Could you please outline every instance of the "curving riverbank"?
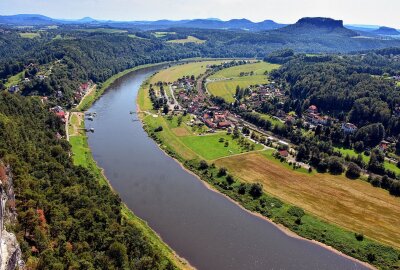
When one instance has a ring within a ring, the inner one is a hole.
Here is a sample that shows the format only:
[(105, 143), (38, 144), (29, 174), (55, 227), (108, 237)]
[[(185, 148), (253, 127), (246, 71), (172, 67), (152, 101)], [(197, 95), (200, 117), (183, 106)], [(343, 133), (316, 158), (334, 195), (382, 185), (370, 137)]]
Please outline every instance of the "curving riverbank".
[[(396, 250), (380, 244), (370, 239), (364, 237), (362, 241), (356, 240), (353, 232), (347, 231), (332, 224), (329, 224), (309, 214), (305, 215), (305, 226), (312, 226), (305, 230), (299, 229), (304, 223), (297, 224), (292, 220), (288, 220), (288, 215), (283, 213), (278, 214), (270, 213), (263, 213), (263, 210), (254, 205), (254, 200), (247, 198), (243, 198), (234, 192), (221, 185), (221, 179), (216, 179), (212, 175), (217, 175), (217, 169), (211, 170), (206, 173), (198, 169), (198, 161), (184, 159), (159, 133), (153, 131), (156, 127), (162, 126), (163, 130), (168, 129), (168, 125), (162, 123), (162, 121), (154, 120), (148, 121), (153, 117), (150, 115), (142, 115), (141, 119), (148, 134), (152, 139), (156, 141), (160, 149), (178, 162), (186, 170), (205, 182), (209, 188), (223, 194), (231, 200), (253, 214), (267, 220), (282, 229), (288, 234), (314, 243), (346, 257), (359, 262), (370, 268), (375, 268), (368, 263), (370, 263), (382, 269), (391, 269), (397, 265)], [(140, 104), (143, 100), (146, 84), (143, 84), (138, 95), (142, 101), (137, 100), (137, 108), (140, 112)], [(284, 204), (284, 207), (290, 207), (290, 205)], [(328, 237), (325, 237), (327, 234), (332, 234)], [(271, 197), (265, 194), (266, 197), (271, 198)]]
[[(74, 164), (82, 166), (90, 170), (95, 175), (98, 180), (100, 185), (108, 185), (113, 192), (115, 192), (112, 186), (106, 176), (103, 169), (99, 167), (93, 156), (88, 144), (86, 133), (83, 131), (85, 128), (84, 116), (82, 114), (82, 121), (75, 122), (69, 121), (66, 123), (71, 123), (71, 126), (66, 128), (67, 135), (70, 139), (71, 148)], [(161, 238), (155, 231), (150, 228), (146, 222), (138, 217), (123, 203), (121, 203), (121, 213), (125, 220), (124, 222), (130, 223), (141, 232), (148, 242), (160, 256), (166, 258), (167, 261), (171, 261), (176, 268), (183, 269), (194, 269), (184, 258), (182, 258), (171, 249)], [(77, 110), (83, 112), (91, 106), (92, 106), (94, 102), (100, 98), (104, 91), (118, 79), (136, 70), (144, 69), (150, 67), (162, 65), (166, 63), (158, 63), (139, 66), (132, 69), (126, 70), (111, 77), (104, 83), (100, 90), (91, 92), (93, 94), (85, 96)], [(69, 129), (80, 130), (74, 134), (69, 134)], [(71, 112), (69, 115), (70, 118), (78, 112)]]
[[(129, 202), (130, 198), (131, 195), (132, 197), (132, 194), (136, 194), (133, 196), (139, 196), (139, 197), (143, 194), (139, 194), (135, 191), (139, 188), (135, 186), (134, 190), (129, 190), (134, 187), (130, 185), (128, 185), (123, 187), (120, 185), (124, 185), (127, 183), (122, 183), (116, 182), (117, 180), (120, 181), (127, 181), (123, 179), (127, 179), (126, 176), (120, 176), (120, 174), (124, 174), (126, 172), (121, 172), (121, 168), (122, 170), (126, 169), (128, 173), (129, 170), (137, 168), (136, 169), (136, 170), (132, 172), (136, 176), (132, 176), (139, 179), (144, 176), (140, 173), (141, 168), (142, 170), (143, 165), (146, 165), (142, 162), (144, 162), (142, 158), (139, 158), (137, 161), (133, 160), (129, 160), (134, 163), (130, 165), (133, 168), (126, 168), (120, 167), (124, 164), (117, 164), (114, 162), (112, 160), (120, 156), (119, 153), (111, 154), (113, 155), (108, 155), (109, 154), (108, 152), (113, 150), (109, 149), (105, 149), (108, 147), (103, 146), (101, 147), (105, 147), (103, 152), (101, 149), (98, 149), (100, 145), (104, 145), (105, 142), (106, 142), (107, 146), (108, 144), (110, 149), (111, 148), (114, 146), (110, 146), (115, 144), (116, 148), (115, 151), (120, 151), (123, 149), (119, 149), (118, 146), (118, 143), (115, 141), (121, 141), (121, 144), (124, 140), (126, 141), (123, 147), (125, 148), (129, 148), (129, 150), (132, 143), (134, 144), (133, 150), (134, 152), (133, 153), (131, 149), (131, 153), (128, 154), (133, 154), (138, 151), (140, 147), (144, 146), (139, 143), (133, 143), (135, 142), (128, 139), (130, 139), (132, 135), (130, 132), (132, 121), (130, 124), (125, 123), (117, 126), (115, 126), (115, 130), (113, 130), (114, 136), (112, 136), (106, 140), (106, 141), (103, 141), (107, 138), (105, 137), (106, 135), (109, 136), (106, 133), (110, 133), (109, 130), (110, 129), (114, 129), (110, 127), (112, 126), (106, 126), (108, 125), (116, 119), (115, 117), (122, 118), (128, 118), (124, 115), (129, 113), (127, 112), (131, 110), (131, 106), (129, 106), (129, 101), (130, 100), (133, 98), (133, 94), (129, 94), (128, 99), (129, 99), (127, 102), (125, 97), (124, 102), (124, 104), (117, 104), (119, 105), (123, 105), (124, 109), (122, 109), (118, 108), (118, 111), (114, 113), (111, 113), (108, 111), (115, 110), (117, 109), (115, 108), (119, 106), (113, 106), (116, 105), (110, 102), (121, 102), (116, 99), (121, 98), (120, 95), (125, 95), (125, 92), (129, 90), (124, 90), (120, 89), (123, 88), (125, 89), (129, 84), (130, 77), (132, 77), (132, 81), (133, 80), (137, 81), (134, 78), (135, 74), (127, 75), (126, 78), (122, 78), (121, 80), (116, 79), (116, 85), (112, 86), (111, 86), (110, 90), (111, 92), (107, 94), (105, 98), (100, 101), (103, 101), (99, 103), (105, 103), (103, 104), (96, 104), (94, 109), (99, 110), (101, 109), (104, 110), (99, 112), (100, 116), (101, 116), (104, 114), (110, 113), (109, 119), (111, 122), (106, 121), (106, 119), (101, 119), (97, 120), (96, 118), (93, 124), (95, 126), (96, 126), (96, 133), (93, 135), (89, 135), (89, 136), (92, 141), (91, 148), (96, 151), (94, 151), (95, 153), (95, 157), (97, 161), (101, 161), (99, 165), (104, 168), (106, 168), (106, 173), (108, 177), (110, 180), (112, 186), (115, 187), (117, 193), (121, 194), (121, 195), (124, 201), (126, 202), (130, 209), (135, 209), (134, 207), (136, 207), (135, 213), (136, 212), (139, 213), (142, 218), (149, 222), (149, 224), (153, 229), (153, 230), (157, 232), (158, 236), (157, 237), (161, 235), (162, 239), (166, 241), (174, 250), (181, 250), (177, 253), (179, 253), (179, 255), (183, 256), (186, 258), (188, 258), (187, 252), (184, 249), (184, 253), (180, 247), (179, 248), (180, 244), (179, 242), (177, 246), (176, 239), (175, 239), (170, 238), (170, 237), (163, 227), (159, 227), (162, 226), (153, 222), (158, 222), (158, 221), (154, 219), (160, 218), (156, 216), (162, 214), (160, 213), (159, 213), (155, 216), (145, 212), (152, 211), (150, 207), (149, 209), (148, 206), (144, 205), (140, 206), (140, 205), (141, 204), (137, 205), (137, 202), (141, 202), (141, 200), (139, 200), (134, 204), (133, 204)], [(261, 223), (265, 223), (265, 221), (266, 217), (264, 215), (257, 213), (256, 209), (253, 208), (255, 207), (250, 205), (246, 205), (246, 201), (239, 201), (241, 200), (237, 198), (231, 194), (227, 194), (227, 191), (222, 189), (221, 188), (221, 187), (217, 185), (217, 186), (213, 183), (210, 182), (205, 179), (204, 175), (203, 175), (197, 171), (195, 167), (191, 167), (191, 164), (187, 164), (184, 160), (175, 154), (164, 147), (161, 147), (160, 149), (169, 154), (169, 156), (176, 158), (176, 161), (174, 161), (174, 164), (177, 160), (180, 167), (181, 166), (185, 165), (185, 173), (190, 172), (194, 179), (196, 179), (195, 181), (199, 182), (203, 187), (207, 187), (205, 188), (210, 191), (210, 187), (211, 188), (211, 192), (216, 194), (217, 197), (220, 197), (222, 193), (224, 195), (223, 198), (223, 201), (229, 201), (231, 205), (233, 202), (238, 208), (239, 202), (241, 203), (240, 208), (241, 206), (240, 211), (248, 213), (249, 216), (256, 217), (256, 218), (261, 220), (261, 218), (263, 222)], [(282, 229), (285, 231), (285, 235), (289, 234), (292, 236), (296, 236), (297, 235), (293, 235), (293, 232), (288, 230), (286, 227), (281, 228), (283, 226), (278, 224), (284, 224), (284, 222), (277, 222), (277, 220), (274, 220), (271, 218), (275, 223), (273, 224), (269, 223), (271, 221), (267, 222), (272, 225), (273, 227), (278, 228), (279, 226), (279, 231), (282, 231)], [(347, 267), (349, 269), (364, 269), (359, 267), (362, 264), (355, 262), (357, 261), (353, 261), (354, 263), (355, 264), (351, 267), (353, 268)], [(291, 260), (294, 262), (299, 262), (301, 261), (300, 257), (299, 259), (295, 259), (297, 258), (296, 256), (293, 258), (288, 258), (285, 260)], [(151, 169), (153, 170), (146, 173), (153, 173), (155, 167), (157, 163), (154, 159), (152, 162), (153, 164), (152, 168)], [(130, 89), (134, 91), (137, 91), (133, 89), (136, 88), (134, 87), (139, 87), (141, 83), (137, 86), (137, 82), (135, 82), (135, 85), (132, 85), (128, 87)], [(135, 132), (139, 132), (141, 130), (142, 132), (142, 128), (137, 126), (135, 126)], [(135, 139), (133, 140), (138, 140), (136, 139), (142, 140), (139, 138), (137, 138), (137, 136), (143, 136), (135, 133), (134, 137)], [(276, 258), (272, 258), (272, 262), (275, 261), (280, 261), (280, 260), (277, 256)], [(163, 193), (158, 194), (160, 195), (155, 195), (158, 193), (154, 193), (154, 196), (165, 196), (165, 194)], [(355, 260), (353, 259), (349, 259), (349, 257), (344, 257), (344, 253), (339, 256), (350, 260)], [(138, 97), (140, 96), (135, 94), (134, 97), (137, 103), (138, 101)], [(175, 213), (174, 209), (170, 209), (167, 211), (171, 211), (173, 212), (168, 214), (170, 215), (174, 213)], [(97, 130), (101, 128), (100, 127), (105, 129), (104, 131), (100, 130), (98, 134)], [(146, 147), (150, 147), (151, 143), (150, 145), (146, 140)], [(108, 157), (101, 157), (104, 155), (101, 153), (107, 153), (107, 156)], [(133, 165), (137, 163), (142, 167), (134, 167), (137, 165)], [(333, 250), (328, 252), (331, 252), (329, 253), (337, 252), (337, 250)], [(326, 247), (328, 247), (328, 248), (330, 247), (323, 244), (321, 244), (325, 246), (325, 248), (323, 249), (327, 250)], [(196, 256), (194, 257), (202, 256), (202, 254), (196, 254)], [(118, 133), (122, 132), (120, 133), (126, 133), (127, 131), (127, 135), (120, 134)], [(133, 159), (135, 157), (130, 155), (129, 158)], [(99, 121), (99, 123), (97, 126), (95, 121)], [(193, 173), (197, 173), (196, 176), (197, 177), (194, 177)], [(199, 177), (204, 181), (199, 181), (198, 178)], [(108, 141), (108, 140), (112, 138), (113, 138), (113, 141)], [(143, 208), (143, 206), (145, 206), (143, 211), (139, 208)], [(178, 231), (177, 233), (182, 235), (182, 233), (179, 233), (179, 229), (177, 229)], [(310, 242), (311, 245), (315, 245), (315, 243)], [(193, 259), (192, 255), (188, 256), (193, 260)], [(198, 263), (194, 265), (197, 266), (201, 266)], [(160, 182), (156, 184), (158, 185), (163, 184)], [(210, 239), (209, 243), (213, 243), (211, 239)], [(125, 81), (129, 81), (126, 83), (127, 85), (125, 86)], [(136, 185), (140, 183), (140, 181), (138, 181), (139, 182), (134, 185)], [(146, 78), (149, 75), (147, 75), (143, 78)], [(217, 199), (218, 203), (220, 200), (221, 199)], [(148, 149), (146, 149), (146, 154), (148, 151)], [(165, 158), (161, 159), (166, 161)], [(130, 127), (126, 127), (127, 124)], [(226, 198), (229, 198), (229, 200), (226, 200)], [(246, 209), (246, 211), (243, 211), (243, 209)], [(169, 231), (172, 228), (168, 228)], [(221, 252), (221, 256), (225, 256), (222, 254)], [(346, 269), (346, 267), (345, 267), (341, 269)], [(150, 135), (151, 131), (151, 129), (149, 132)], [(121, 131), (119, 131), (120, 127), (121, 129)], [(350, 235), (353, 237), (354, 237), (354, 235)], [(158, 151), (159, 151), (159, 149), (157, 146)], [(187, 179), (184, 181), (187, 182)], [(202, 191), (197, 191), (200, 192), (204, 192)], [(159, 204), (158, 207), (161, 207)], [(178, 207), (176, 204), (175, 207)], [(248, 220), (248, 217), (245, 219)], [(262, 255), (265, 256), (269, 256), (267, 255)], [(90, 156), (92, 156), (91, 154), (90, 152)], [(151, 185), (149, 186), (153, 186), (155, 185)], [(372, 266), (368, 266), (369, 268)], [(308, 242), (309, 240), (305, 241)], [(141, 74), (141, 72), (138, 73)], [(138, 106), (137, 109), (139, 109)], [(118, 120), (121, 121), (121, 119)], [(123, 139), (123, 140), (120, 139), (124, 138)], [(98, 143), (96, 142), (97, 140), (98, 142)], [(121, 158), (123, 156), (122, 154)], [(166, 159), (170, 159), (168, 158), (166, 158)], [(121, 163), (121, 161), (118, 162)], [(228, 197), (224, 197), (225, 196), (227, 196)], [(189, 247), (185, 248), (188, 249), (188, 248)], [(250, 253), (249, 256), (251, 256)], [(366, 267), (366, 265), (363, 266)], [(287, 268), (290, 269), (290, 267)], [(123, 111), (126, 110), (125, 112)], [(125, 125), (125, 126), (121, 126), (124, 125)], [(97, 168), (97, 163), (96, 166)], [(119, 168), (114, 168), (117, 167)], [(156, 191), (158, 192), (157, 189)], [(303, 241), (305, 240), (300, 240)], [(231, 252), (233, 255), (232, 251)], [(297, 268), (300, 269), (302, 268)], [(325, 268), (328, 269), (330, 268)], [(334, 269), (336, 268), (331, 268)], [(144, 77), (140, 77), (142, 78)], [(143, 79), (139, 79), (141, 80)], [(103, 132), (107, 132), (105, 133)], [(122, 137), (120, 136), (122, 135)], [(155, 154), (157, 154), (156, 152)], [(147, 188), (149, 188), (148, 186)], [(169, 188), (168, 186), (167, 188)], [(176, 186), (175, 188), (177, 188)], [(143, 192), (142, 190), (141, 192)], [(151, 191), (150, 193), (152, 193)], [(195, 199), (194, 201), (196, 201)], [(178, 208), (177, 210), (179, 210)], [(289, 237), (291, 238), (293, 237)], [(200, 240), (199, 238), (198, 240)], [(217, 244), (216, 242), (215, 244)], [(200, 252), (199, 250), (198, 252)], [(320, 252), (319, 250), (318, 252)], [(105, 126), (107, 127), (104, 127)], [(126, 129), (127, 128), (129, 129)], [(110, 161), (111, 160), (111, 163)], [(173, 179), (173, 176), (172, 177)], [(204, 185), (205, 184), (207, 185)], [(172, 189), (172, 186), (171, 187)], [(140, 188), (139, 189), (140, 191)], [(242, 241), (243, 243), (243, 240)], [(261, 243), (260, 244), (261, 246)], [(190, 252), (189, 253), (190, 255)]]
[(96, 160), (105, 172), (112, 185), (130, 209), (149, 224), (171, 248), (199, 269), (264, 269), (273, 268), (296, 269), (338, 269), (367, 269), (365, 266), (306, 241), (290, 237), (275, 226), (243, 209), (220, 194), (209, 189), (196, 177), (181, 168), (179, 164), (163, 153), (146, 134), (140, 124), (136, 122), (137, 115), (128, 113), (136, 107), (131, 105), (138, 97), (136, 93), (143, 81), (151, 74), (151, 70), (134, 72), (117, 81), (89, 111), (96, 111), (98, 116), (88, 124), (97, 131), (93, 134), (89, 134), (89, 143)]

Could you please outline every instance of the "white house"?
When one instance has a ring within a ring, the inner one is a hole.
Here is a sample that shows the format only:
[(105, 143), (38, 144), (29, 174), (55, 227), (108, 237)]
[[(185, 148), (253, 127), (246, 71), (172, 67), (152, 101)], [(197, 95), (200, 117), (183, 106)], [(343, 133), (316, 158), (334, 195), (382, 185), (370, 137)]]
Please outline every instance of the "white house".
[(357, 131), (357, 128), (354, 124), (350, 123), (342, 123), (342, 130), (346, 133), (353, 133)]

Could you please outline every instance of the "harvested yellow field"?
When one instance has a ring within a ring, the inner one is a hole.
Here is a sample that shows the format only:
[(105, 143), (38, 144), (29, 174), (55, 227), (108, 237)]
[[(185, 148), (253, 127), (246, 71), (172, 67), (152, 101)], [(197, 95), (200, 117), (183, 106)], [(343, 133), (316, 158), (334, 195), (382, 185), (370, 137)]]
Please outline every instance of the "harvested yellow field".
[(400, 248), (400, 221), (399, 217), (400, 209), (400, 198), (392, 196), (385, 190), (373, 187), (368, 183), (361, 180), (350, 180), (342, 176), (335, 176), (328, 174), (310, 174), (297, 172), (286, 168), (277, 161), (268, 159), (260, 153), (251, 153), (242, 155), (224, 158), (217, 160), (216, 164), (227, 168), (229, 172), (247, 182), (261, 182), (266, 192), (285, 201), (303, 208), (310, 213), (327, 221), (382, 242)]

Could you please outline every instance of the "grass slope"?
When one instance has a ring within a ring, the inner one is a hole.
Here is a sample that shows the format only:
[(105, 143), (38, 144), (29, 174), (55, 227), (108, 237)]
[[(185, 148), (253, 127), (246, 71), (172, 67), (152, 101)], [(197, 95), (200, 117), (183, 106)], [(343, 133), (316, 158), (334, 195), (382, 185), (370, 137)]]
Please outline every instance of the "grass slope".
[[(182, 137), (181, 139), (184, 144), (195, 152), (200, 156), (206, 160), (212, 160), (227, 156), (234, 155), (247, 152), (238, 144), (237, 140), (233, 140), (232, 136), (221, 133), (222, 134), (217, 134), (198, 136), (190, 136)], [(259, 144), (255, 146), (255, 150), (261, 150), (263, 147)], [(224, 146), (227, 141), (229, 144), (228, 146)], [(222, 138), (223, 142), (218, 141)]]
[[(358, 155), (359, 154), (352, 149), (348, 149), (341, 147), (342, 148), (335, 147), (335, 151), (336, 150), (342, 153), (343, 156), (349, 155), (351, 157), (357, 157)], [(390, 170), (396, 173), (396, 174), (400, 174), (400, 168), (398, 168), (396, 164), (392, 163), (388, 162), (390, 161), (385, 161), (384, 164), (385, 169)], [(361, 155), (363, 159), (363, 161), (367, 164), (369, 163), (370, 157), (365, 155), (364, 153), (361, 153)]]
[(151, 79), (151, 84), (160, 81), (167, 82), (171, 82), (171, 83), (184, 76), (189, 76), (193, 75), (196, 77), (201, 74), (205, 73), (207, 65), (218, 64), (222, 63), (224, 60), (213, 60), (209, 61), (203, 61), (195, 62), (173, 66), (167, 69), (162, 70), (156, 74)]
[(27, 32), (25, 33), (20, 33), (20, 37), (25, 38), (31, 39), (35, 38), (40, 37), (40, 34), (38, 33)]
[(201, 44), (206, 42), (207, 41), (203, 40), (197, 38), (193, 36), (188, 35), (186, 39), (182, 39), (170, 40), (166, 42), (169, 43), (175, 43), (179, 44), (192, 43)]
[(10, 77), (5, 84), (6, 88), (8, 88), (14, 85), (16, 85), (22, 81), (24, 77), (24, 72), (26, 71), (21, 71), (23, 72), (18, 73), (15, 75)]
[[(257, 62), (223, 69), (217, 72), (208, 78), (213, 79), (224, 79), (220, 81), (211, 82), (207, 84), (207, 88), (210, 93), (216, 96), (219, 96), (223, 98), (228, 102), (234, 102), (234, 95), (236, 91), (236, 87), (238, 86), (242, 88), (245, 88), (251, 85), (264, 84), (268, 82), (267, 77), (263, 74), (267, 71), (269, 72), (274, 69), (279, 68), (279, 65), (275, 64), (271, 64), (266, 62)], [(249, 72), (253, 71), (255, 75), (249, 76), (244, 76), (240, 77), (241, 72), (249, 73)]]
[(280, 67), (280, 65), (276, 64), (267, 63), (262, 61), (263, 62), (259, 62), (236, 66), (220, 70), (211, 76), (210, 75), (210, 79), (223, 78), (228, 78), (239, 77), (241, 72), (249, 72), (253, 71), (255, 76), (256, 75), (264, 75), (265, 70), (266, 71), (270, 72), (271, 70), (276, 69)]

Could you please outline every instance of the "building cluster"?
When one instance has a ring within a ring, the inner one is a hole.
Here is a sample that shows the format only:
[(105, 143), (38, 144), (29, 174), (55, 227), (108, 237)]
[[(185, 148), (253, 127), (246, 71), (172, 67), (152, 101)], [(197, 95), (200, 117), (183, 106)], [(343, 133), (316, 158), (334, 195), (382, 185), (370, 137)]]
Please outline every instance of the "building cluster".
[(87, 82), (81, 84), (75, 92), (74, 95), (75, 102), (79, 103), (82, 99), (87, 93), (92, 86), (93, 84), (93, 82), (91, 80)]
[(227, 111), (222, 111), (217, 107), (215, 107), (205, 111), (201, 119), (206, 126), (212, 129), (218, 129), (216, 128), (223, 129), (228, 129), (232, 127), (233, 126), (232, 122), (228, 120), (229, 112)]
[[(318, 110), (317, 106), (313, 105), (311, 105), (304, 114), (304, 118), (306, 122), (306, 123), (310, 124), (311, 128), (313, 126), (323, 125), (321, 126), (326, 126), (334, 122), (337, 122), (337, 119), (332, 118), (328, 116), (322, 114), (318, 112)], [(352, 134), (356, 132), (358, 128), (357, 127), (357, 126), (352, 123), (347, 122), (343, 122), (342, 124), (341, 122), (341, 127), (342, 131), (346, 134)]]
[(277, 99), (279, 102), (283, 102), (286, 98), (284, 93), (280, 88), (276, 87), (274, 83), (272, 82), (273, 83), (263, 85), (259, 85), (249, 88), (250, 95), (246, 100), (246, 104), (241, 104), (241, 108), (245, 110), (249, 108), (251, 108), (255, 109), (261, 107), (261, 106), (264, 102), (269, 101), (273, 99)]
[(317, 106), (313, 105), (311, 105), (307, 110), (304, 115), (304, 119), (311, 125), (318, 126), (316, 125), (321, 125), (326, 126), (332, 119), (329, 117), (325, 115), (320, 114), (318, 111), (318, 110)]
[(53, 107), (49, 110), (52, 112), (59, 118), (64, 122), (66, 122), (66, 114), (62, 107), (60, 106), (57, 106)]

